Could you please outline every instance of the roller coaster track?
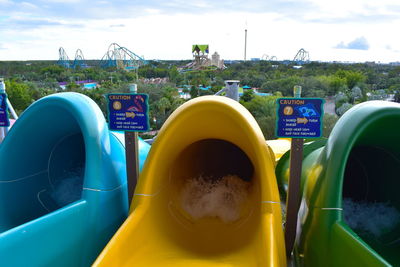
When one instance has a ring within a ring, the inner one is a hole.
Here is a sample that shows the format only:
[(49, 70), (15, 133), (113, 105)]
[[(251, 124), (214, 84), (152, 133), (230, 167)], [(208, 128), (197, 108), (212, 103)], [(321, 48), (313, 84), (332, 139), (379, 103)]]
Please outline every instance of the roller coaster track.
[(68, 56), (63, 47), (60, 47), (59, 50), (59, 59), (57, 63), (61, 66), (66, 67), (64, 68), (69, 68), (71, 67), (70, 60)]
[(69, 58), (63, 47), (60, 47), (59, 50), (59, 56), (58, 65), (62, 66), (66, 68), (76, 68), (78, 67), (83, 68), (87, 68), (88, 66), (85, 62), (83, 54), (81, 50), (82, 49), (77, 49), (76, 53), (75, 54), (75, 58), (73, 62)]
[(305, 49), (301, 48), (297, 53), (294, 58), (293, 61), (298, 64), (300, 65), (304, 63), (306, 63), (310, 61), (309, 52), (308, 53)]
[(75, 60), (74, 58), (73, 68), (77, 68), (78, 67), (82, 68), (86, 68), (88, 67), (86, 63), (85, 64), (85, 60), (82, 52), (81, 49), (78, 49), (75, 54)]
[(105, 54), (102, 58), (100, 64), (103, 67), (115, 67), (120, 69), (131, 70), (137, 70), (141, 65), (147, 64), (146, 60), (125, 47), (122, 47), (116, 43), (112, 43)]
[(262, 60), (271, 61), (277, 61), (277, 57), (275, 56), (268, 56), (267, 54), (263, 54), (261, 58)]

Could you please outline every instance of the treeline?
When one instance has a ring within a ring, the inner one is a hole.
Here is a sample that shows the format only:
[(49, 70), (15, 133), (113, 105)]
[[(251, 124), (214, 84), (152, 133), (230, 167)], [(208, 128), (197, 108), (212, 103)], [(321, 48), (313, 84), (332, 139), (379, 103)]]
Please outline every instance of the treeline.
[[(374, 99), (384, 99), (391, 95), (395, 95), (395, 100), (400, 101), (400, 66), (377, 64), (341, 64), (313, 62), (299, 66), (277, 62), (262, 61), (254, 62), (239, 62), (229, 65), (223, 70), (210, 70), (182, 72), (178, 71), (179, 67), (185, 65), (189, 61), (151, 61), (136, 72), (130, 72), (113, 68), (109, 69), (100, 68), (98, 62), (91, 62), (95, 66), (88, 68), (69, 69), (57, 65), (55, 61), (33, 61), (31, 62), (0, 62), (0, 76), (5, 78), (8, 95), (15, 109), (20, 113), (33, 102), (47, 95), (63, 91), (74, 91), (90, 96), (106, 114), (106, 105), (104, 95), (113, 92), (129, 92), (129, 83), (137, 83), (139, 92), (150, 94), (150, 110), (152, 129), (159, 129), (171, 113), (186, 100), (181, 99), (177, 88), (183, 88), (183, 93), (190, 93), (192, 98), (200, 95), (213, 94), (221, 89), (224, 85), (224, 80), (236, 79), (241, 81), (242, 86), (247, 85), (256, 89), (260, 92), (273, 94), (266, 97), (256, 96), (250, 91), (242, 97), (241, 102), (254, 116), (268, 139), (274, 138), (275, 116), (275, 99), (280, 96), (292, 96), (294, 85), (302, 85), (302, 97), (318, 97), (334, 99), (336, 107), (336, 114), (340, 116), (353, 105), (363, 101)], [(99, 83), (97, 89), (84, 89), (75, 82), (82, 80), (93, 80)], [(167, 78), (168, 82), (163, 84), (147, 84), (139, 82), (145, 78)], [(326, 115), (325, 120), (326, 136), (338, 118), (333, 115)], [(62, 91), (58, 82), (67, 82), (66, 89)], [(199, 90), (199, 86), (211, 88), (208, 90)]]

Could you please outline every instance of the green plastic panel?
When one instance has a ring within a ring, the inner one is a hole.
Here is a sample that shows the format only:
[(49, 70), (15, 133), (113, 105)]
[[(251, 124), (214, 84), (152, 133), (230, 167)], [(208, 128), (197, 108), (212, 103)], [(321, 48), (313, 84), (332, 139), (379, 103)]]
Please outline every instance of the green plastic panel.
[[(302, 201), (299, 213), (300, 232), (296, 244), (296, 255), (301, 266), (400, 266), (400, 197), (400, 181), (399, 177), (400, 169), (400, 104), (378, 101), (372, 101), (357, 105), (343, 115), (336, 124), (329, 138), (324, 146), (316, 146), (313, 151), (304, 155), (302, 175)], [(289, 171), (288, 158), (282, 158), (283, 161), (278, 163), (277, 174), (278, 180), (284, 191)]]

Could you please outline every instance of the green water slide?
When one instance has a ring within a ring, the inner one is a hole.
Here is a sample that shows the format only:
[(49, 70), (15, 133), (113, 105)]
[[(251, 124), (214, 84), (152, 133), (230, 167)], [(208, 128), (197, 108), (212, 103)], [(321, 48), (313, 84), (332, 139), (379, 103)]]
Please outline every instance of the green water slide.
[[(298, 266), (400, 266), (400, 128), (400, 104), (378, 101), (370, 101), (355, 106), (340, 118), (328, 139), (305, 145), (302, 174), (302, 197), (299, 214), (298, 233), (295, 246), (296, 261)], [(281, 190), (286, 191), (289, 174), (289, 152), (279, 160), (276, 171)]]

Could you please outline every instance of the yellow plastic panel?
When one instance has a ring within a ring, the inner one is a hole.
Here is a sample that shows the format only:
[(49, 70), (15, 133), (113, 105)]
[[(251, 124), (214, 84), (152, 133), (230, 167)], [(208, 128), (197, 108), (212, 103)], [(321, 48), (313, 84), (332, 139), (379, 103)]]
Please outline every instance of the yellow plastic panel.
[[(279, 198), (274, 170), (274, 160), (269, 151), (259, 126), (249, 112), (238, 103), (225, 97), (214, 96), (198, 97), (184, 104), (173, 113), (164, 125), (151, 149), (138, 183), (128, 218), (95, 262), (94, 266), (282, 266), (286, 266), (286, 261)], [(189, 180), (202, 175), (218, 177), (226, 175), (237, 175), (248, 185), (246, 197), (240, 207), (238, 217), (230, 221), (225, 221), (216, 216), (207, 216), (195, 218), (183, 208), (182, 194)]]
[(274, 140), (268, 140), (266, 141), (268, 146), (271, 148), (273, 153), (275, 157), (275, 160), (278, 161), (286, 152), (290, 150), (291, 146), (291, 139), (281, 138)]

